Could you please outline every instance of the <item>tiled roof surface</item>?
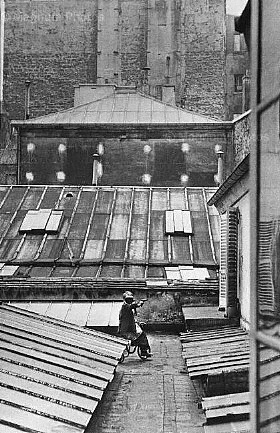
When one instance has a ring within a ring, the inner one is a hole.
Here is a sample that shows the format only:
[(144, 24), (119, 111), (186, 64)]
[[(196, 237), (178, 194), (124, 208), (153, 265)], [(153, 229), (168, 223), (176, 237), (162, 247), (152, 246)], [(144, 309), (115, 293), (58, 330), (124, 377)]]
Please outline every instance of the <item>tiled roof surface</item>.
[(0, 431), (4, 433), (21, 431), (46, 433), (60, 431), (80, 433), (84, 432), (109, 382), (113, 378), (115, 369), (126, 345), (125, 340), (65, 323), (17, 308), (1, 305), (0, 310), (1, 357), (0, 362), (1, 377), (0, 390), (1, 394), (0, 411)]
[[(157, 188), (107, 187), (13, 186), (1, 186), (0, 191), (0, 262), (18, 267), (14, 276), (45, 277), (75, 277), (130, 278), (136, 279), (147, 278), (165, 278), (164, 266), (193, 265), (203, 267), (217, 267), (217, 259), (219, 255), (219, 217), (214, 207), (207, 207), (207, 201), (216, 190), (212, 188)], [(19, 231), (23, 220), (29, 209), (63, 209), (63, 217), (60, 229), (57, 233), (24, 233)], [(165, 234), (165, 210), (174, 209), (190, 209), (193, 232), (191, 236), (177, 235), (171, 236)]]
[(107, 97), (62, 111), (48, 115), (28, 120), (23, 123), (28, 124), (50, 124), (71, 125), (78, 124), (82, 125), (93, 124), (152, 124), (188, 124), (205, 123), (214, 124), (219, 123), (215, 119), (176, 107), (162, 102), (146, 95), (133, 91), (123, 93), (118, 91)]

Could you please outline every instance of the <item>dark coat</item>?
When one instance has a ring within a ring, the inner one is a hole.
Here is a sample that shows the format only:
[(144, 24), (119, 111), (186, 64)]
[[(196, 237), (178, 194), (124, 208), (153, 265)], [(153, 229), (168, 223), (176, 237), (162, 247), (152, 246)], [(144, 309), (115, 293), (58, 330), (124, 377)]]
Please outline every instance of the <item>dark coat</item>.
[(135, 322), (134, 313), (138, 305), (134, 301), (132, 304), (128, 304), (124, 302), (121, 308), (119, 315), (119, 333), (124, 336), (130, 334), (135, 335), (136, 333), (136, 326)]

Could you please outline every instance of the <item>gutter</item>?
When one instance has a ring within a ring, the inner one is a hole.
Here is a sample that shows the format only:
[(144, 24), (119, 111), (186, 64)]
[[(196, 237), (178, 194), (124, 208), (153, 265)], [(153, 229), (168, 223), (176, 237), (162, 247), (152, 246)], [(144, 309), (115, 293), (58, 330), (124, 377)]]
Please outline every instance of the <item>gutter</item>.
[(210, 206), (215, 205), (236, 183), (237, 182), (249, 171), (249, 160), (250, 154), (248, 154), (229, 176), (228, 176), (216, 192), (207, 203)]

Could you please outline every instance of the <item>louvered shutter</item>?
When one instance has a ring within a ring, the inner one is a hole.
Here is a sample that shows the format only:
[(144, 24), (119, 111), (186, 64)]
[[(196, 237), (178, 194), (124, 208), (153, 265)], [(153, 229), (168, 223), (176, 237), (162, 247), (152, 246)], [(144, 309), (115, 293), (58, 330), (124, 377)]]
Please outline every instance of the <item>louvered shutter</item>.
[(229, 208), (225, 214), (221, 216), (221, 236), (220, 259), (220, 278), (219, 301), (219, 309), (225, 309), (231, 307), (235, 308), (237, 299), (237, 275), (238, 253), (238, 210), (235, 208)]
[(219, 309), (224, 310), (226, 307), (226, 280), (227, 258), (227, 214), (223, 214), (222, 216), (221, 214), (220, 225), (220, 267), (219, 290)]

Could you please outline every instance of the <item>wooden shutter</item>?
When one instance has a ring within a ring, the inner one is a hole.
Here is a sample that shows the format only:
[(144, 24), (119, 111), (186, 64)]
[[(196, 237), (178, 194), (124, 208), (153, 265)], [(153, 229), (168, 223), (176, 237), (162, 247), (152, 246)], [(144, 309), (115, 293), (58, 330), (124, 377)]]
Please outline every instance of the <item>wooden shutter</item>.
[(220, 256), (220, 268), (219, 291), (219, 309), (225, 309), (230, 306), (234, 307), (236, 306), (237, 292), (237, 284), (238, 240), (238, 210), (235, 208), (229, 208), (227, 212), (221, 216), (221, 233)]

